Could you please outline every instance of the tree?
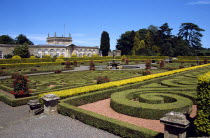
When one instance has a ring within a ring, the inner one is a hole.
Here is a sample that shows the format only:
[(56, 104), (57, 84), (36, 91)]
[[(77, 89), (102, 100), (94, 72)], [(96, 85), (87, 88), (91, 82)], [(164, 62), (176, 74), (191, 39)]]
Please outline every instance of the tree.
[(134, 42), (132, 50), (132, 55), (136, 55), (136, 52), (139, 51), (139, 50), (141, 46), (140, 42), (141, 43), (139, 36), (140, 37), (138, 32), (136, 32), (136, 34), (134, 38)]
[(154, 34), (158, 32), (158, 27), (153, 25), (150, 25), (148, 28), (148, 30), (152, 32)]
[(201, 39), (203, 35), (201, 33), (202, 31), (206, 31), (205, 30), (200, 28), (199, 26), (198, 28), (198, 25), (191, 23), (182, 23), (178, 34), (180, 36), (185, 40), (186, 40), (191, 47), (197, 50), (201, 48), (202, 46), (201, 42), (200, 44), (201, 40)]
[(21, 34), (15, 38), (15, 43), (21, 45), (26, 44), (30, 45), (34, 45), (33, 42), (30, 41), (25, 35)]
[(117, 44), (116, 46), (117, 50), (121, 50), (122, 55), (131, 55), (132, 53), (133, 44), (134, 44), (135, 31), (131, 30), (133, 31), (128, 31), (121, 35), (119, 39), (117, 40)]
[(163, 25), (158, 28), (160, 28), (159, 32), (161, 33), (159, 34), (162, 34), (166, 36), (170, 36), (171, 34), (171, 30), (173, 30), (171, 27), (170, 29), (168, 23), (164, 23)]
[(165, 43), (164, 43), (161, 50), (162, 50), (162, 55), (165, 56), (173, 56), (174, 52), (173, 54), (172, 44), (168, 42), (167, 42)]
[(30, 53), (28, 47), (29, 46), (25, 43), (26, 44), (22, 45), (15, 46), (13, 53), (13, 55), (17, 55), (21, 57), (22, 58), (29, 58), (30, 57)]
[(150, 49), (151, 49), (154, 42), (153, 43), (153, 38), (151, 32), (149, 31), (147, 31), (147, 33), (145, 37), (145, 43), (147, 48)]
[(14, 39), (7, 35), (3, 35), (1, 36), (0, 37), (0, 44), (15, 44), (15, 43)]
[(101, 35), (101, 40), (100, 49), (102, 52), (102, 56), (108, 56), (108, 52), (110, 49), (110, 40), (108, 32), (104, 31), (103, 31)]

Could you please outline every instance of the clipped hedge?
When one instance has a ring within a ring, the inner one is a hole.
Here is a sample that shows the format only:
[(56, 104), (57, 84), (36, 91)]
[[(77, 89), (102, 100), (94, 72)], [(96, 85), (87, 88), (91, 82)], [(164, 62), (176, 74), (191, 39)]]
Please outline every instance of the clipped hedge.
[(0, 59), (0, 64), (6, 64), (21, 63), (30, 63), (45, 62), (55, 62), (56, 59), (54, 58), (24, 58), (20, 59)]
[[(159, 137), (163, 137), (163, 134), (141, 127), (124, 122), (114, 119), (106, 117), (102, 115), (98, 114), (85, 110), (78, 108), (72, 105), (68, 104), (71, 99), (72, 98), (67, 98), (69, 99), (61, 100), (58, 106), (59, 113), (60, 113), (64, 115), (69, 116), (73, 118), (75, 118), (81, 121), (82, 122), (95, 127), (101, 129), (105, 130), (116, 135), (120, 135), (122, 137), (131, 137), (135, 138), (140, 137), (144, 138)], [(81, 100), (82, 102), (82, 98), (80, 98), (84, 96), (78, 96), (78, 100)]]
[(171, 93), (161, 93), (157, 92), (147, 93), (143, 93), (139, 92), (139, 97), (141, 102), (136, 102), (131, 100), (138, 97), (134, 96), (138, 90), (134, 89), (135, 90), (129, 90), (112, 94), (111, 97), (111, 101), (110, 106), (117, 112), (128, 115), (147, 119), (155, 119), (159, 120), (162, 117), (167, 113), (171, 111), (173, 111), (185, 113), (189, 114), (193, 103), (192, 100), (188, 99), (188, 98)]
[(59, 65), (62, 63), (58, 62), (39, 62), (37, 63), (21, 63), (7, 64), (0, 64), (0, 68), (3, 67), (27, 67), (39, 65)]
[(17, 99), (9, 97), (10, 96), (4, 95), (0, 93), (0, 101), (1, 101), (13, 107), (24, 105), (28, 103), (30, 101), (28, 100), (38, 99), (38, 96), (33, 96), (22, 98)]
[[(206, 64), (204, 65), (196, 66), (192, 67), (179, 69), (166, 72), (160, 73), (144, 76), (137, 77), (123, 80), (115, 81), (101, 84), (93, 85), (92, 85), (81, 87), (70, 89), (59, 91), (50, 92), (62, 98), (65, 98), (76, 94), (85, 93), (92, 91), (94, 91), (104, 89), (120, 86), (124, 85), (129, 84), (140, 82), (147, 80), (156, 78), (164, 76), (172, 75), (173, 74), (182, 72), (186, 71), (191, 70), (202, 67), (209, 66), (210, 64)], [(42, 94), (39, 96), (41, 97), (44, 95)], [(50, 93), (45, 93), (48, 94)]]
[(198, 134), (202, 136), (210, 136), (210, 72), (207, 73), (201, 76), (200, 75), (198, 79), (197, 90), (197, 114), (196, 118), (194, 122), (195, 126), (195, 128)]

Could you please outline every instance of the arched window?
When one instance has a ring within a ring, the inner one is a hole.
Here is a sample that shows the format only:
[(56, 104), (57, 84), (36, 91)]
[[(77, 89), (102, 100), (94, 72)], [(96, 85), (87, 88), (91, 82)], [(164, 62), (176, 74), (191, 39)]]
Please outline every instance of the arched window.
[(61, 55), (65, 56), (65, 49), (62, 49)]
[(57, 48), (56, 53), (57, 57), (61, 56), (60, 55), (60, 50), (58, 49)]
[(55, 56), (54, 55), (54, 49), (51, 49), (50, 52), (51, 57)]
[(0, 59), (3, 59), (3, 53), (4, 52), (0, 51)]
[(38, 52), (38, 57), (42, 58), (42, 50), (40, 49), (38, 49), (37, 54)]
[(44, 55), (48, 55), (49, 54), (48, 49), (45, 49), (44, 51)]

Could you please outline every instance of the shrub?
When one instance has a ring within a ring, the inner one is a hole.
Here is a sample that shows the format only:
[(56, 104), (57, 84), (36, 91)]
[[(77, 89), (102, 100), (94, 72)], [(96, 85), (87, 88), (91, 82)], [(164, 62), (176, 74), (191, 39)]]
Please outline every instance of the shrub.
[(31, 72), (32, 70), (34, 72), (38, 70), (35, 68), (31, 68)]
[(7, 73), (4, 71), (0, 71), (0, 75), (5, 75)]
[(102, 84), (103, 83), (110, 82), (110, 80), (107, 76), (103, 77), (100, 76), (96, 78), (97, 82), (97, 84)]
[(6, 67), (2, 66), (1, 69), (6, 69)]
[(209, 72), (202, 76), (200, 76), (198, 77), (197, 90), (197, 114), (196, 118), (194, 122), (196, 131), (199, 135), (204, 136), (210, 136), (210, 102), (210, 72)]
[(78, 64), (76, 60), (74, 60), (74, 66), (77, 66)]
[(62, 73), (62, 71), (60, 70), (55, 70), (54, 73), (57, 74)]
[(204, 59), (204, 64), (208, 64), (208, 60), (206, 59)]
[(90, 60), (90, 70), (95, 70), (95, 65), (93, 61), (94, 60)]
[(64, 59), (58, 58), (57, 58), (55, 62), (64, 62)]
[(129, 59), (127, 57), (125, 60), (125, 64), (129, 64)]
[(13, 84), (13, 91), (9, 92), (12, 93), (14, 95), (15, 95), (16, 98), (24, 96), (29, 96), (29, 94), (31, 91), (30, 92), (28, 88), (28, 84), (29, 80), (28, 82), (28, 77), (18, 73), (17, 73), (13, 76), (11, 77), (14, 79)]
[(30, 59), (35, 59), (37, 57), (33, 56), (30, 56)]
[(63, 60), (64, 56), (62, 55), (61, 55), (57, 58), (62, 58)]
[(179, 68), (184, 68), (184, 66), (182, 65), (180, 65)]
[(17, 55), (16, 55), (11, 58), (13, 59), (17, 59), (15, 60), (20, 59), (21, 59), (21, 57)]
[(64, 68), (70, 68), (71, 64), (68, 60), (67, 62), (65, 62), (66, 67)]
[(51, 56), (49, 55), (44, 55), (43, 58), (51, 58)]
[(163, 60), (161, 60), (160, 64), (160, 68), (163, 68), (165, 64)]
[(88, 55), (83, 55), (83, 58), (86, 58), (87, 56)]
[(98, 54), (93, 54), (92, 57), (99, 57)]
[(149, 60), (147, 60), (145, 64), (146, 68), (144, 69), (151, 69), (151, 61)]
[(142, 75), (144, 76), (149, 75), (152, 73), (149, 71), (142, 71)]
[(71, 58), (77, 57), (77, 55), (75, 54), (73, 54), (72, 53)]

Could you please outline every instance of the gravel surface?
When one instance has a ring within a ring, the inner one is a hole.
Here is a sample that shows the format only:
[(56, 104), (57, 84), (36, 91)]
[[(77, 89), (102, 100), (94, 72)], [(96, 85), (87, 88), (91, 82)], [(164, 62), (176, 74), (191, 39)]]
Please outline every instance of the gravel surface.
[(56, 115), (47, 115), (43, 114), (36, 116), (32, 117), (28, 117), (29, 113), (28, 114), (28, 109), (29, 109), (27, 105), (16, 107), (11, 107), (1, 102), (0, 103), (0, 138), (115, 138), (119, 137), (107, 132), (93, 127), (85, 124), (77, 120), (75, 120), (69, 117), (58, 114)]

